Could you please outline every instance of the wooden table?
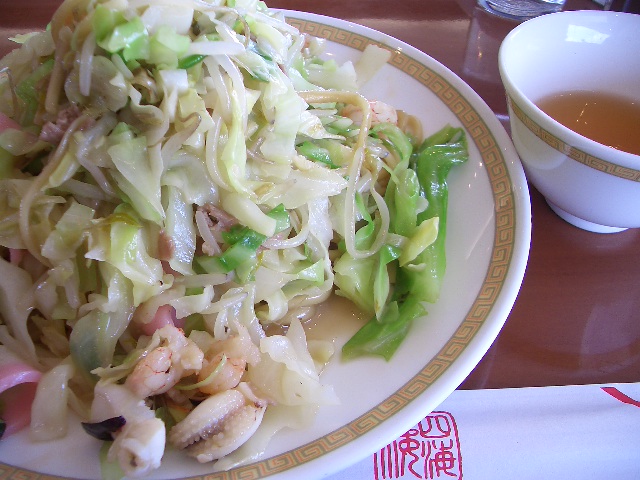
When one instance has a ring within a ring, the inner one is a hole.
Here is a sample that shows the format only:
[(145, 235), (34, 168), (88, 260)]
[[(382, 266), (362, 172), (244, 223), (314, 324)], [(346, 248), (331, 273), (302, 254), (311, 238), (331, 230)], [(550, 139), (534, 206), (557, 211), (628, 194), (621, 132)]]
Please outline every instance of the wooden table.
[[(596, 234), (580, 230), (564, 222), (550, 210), (539, 193), (531, 187), (533, 230), (529, 264), (518, 299), (501, 333), (485, 357), (460, 388), (470, 389), (640, 381), (640, 230), (629, 230), (614, 234)], [(475, 0), (405, 0), (398, 2), (383, 0), (270, 0), (268, 6), (306, 11), (341, 18), (377, 29), (413, 45), (443, 63), (473, 87), (506, 125), (507, 121), (504, 91), (499, 79), (497, 67), (497, 50), (502, 38), (517, 24), (488, 14), (475, 6)], [(46, 24), (59, 0), (35, 0), (30, 2), (0, 2), (0, 53), (7, 50), (6, 32), (27, 31)], [(567, 0), (567, 9), (599, 8), (588, 0)]]

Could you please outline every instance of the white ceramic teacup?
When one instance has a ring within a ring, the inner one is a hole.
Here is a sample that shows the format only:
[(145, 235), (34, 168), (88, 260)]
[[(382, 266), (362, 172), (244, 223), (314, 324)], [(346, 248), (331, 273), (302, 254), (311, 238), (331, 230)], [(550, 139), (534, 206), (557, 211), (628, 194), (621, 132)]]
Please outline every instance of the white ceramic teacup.
[[(499, 57), (500, 74), (507, 93), (512, 139), (522, 161), (529, 181), (539, 190), (556, 213), (577, 227), (596, 232), (613, 232), (640, 226), (640, 155), (629, 153), (598, 143), (567, 128), (543, 112), (535, 103), (550, 95), (570, 91), (595, 91), (621, 96), (640, 106), (640, 15), (594, 10), (590, 11), (568, 11), (546, 15), (524, 22), (507, 35), (500, 48)], [(634, 120), (638, 126), (635, 130), (640, 137), (640, 117)]]

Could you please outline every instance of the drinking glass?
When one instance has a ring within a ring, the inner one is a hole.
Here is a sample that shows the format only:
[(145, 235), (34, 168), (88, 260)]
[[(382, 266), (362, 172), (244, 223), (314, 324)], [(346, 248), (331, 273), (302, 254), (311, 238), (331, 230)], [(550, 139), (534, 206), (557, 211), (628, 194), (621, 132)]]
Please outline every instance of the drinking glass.
[(526, 20), (541, 15), (561, 11), (565, 3), (565, 0), (478, 0), (477, 4), (488, 12), (501, 16), (517, 20)]

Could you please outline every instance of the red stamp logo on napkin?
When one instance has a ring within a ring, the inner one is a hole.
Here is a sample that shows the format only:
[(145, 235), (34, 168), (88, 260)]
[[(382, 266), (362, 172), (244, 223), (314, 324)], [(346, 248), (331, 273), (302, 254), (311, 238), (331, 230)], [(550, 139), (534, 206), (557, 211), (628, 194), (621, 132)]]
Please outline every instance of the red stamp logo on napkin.
[(436, 479), (446, 479), (457, 480), (462, 479), (462, 459), (457, 428), (454, 418), (450, 413), (439, 411), (427, 415), (421, 422), (384, 448), (374, 454), (374, 480), (409, 478), (415, 478), (431, 480)]

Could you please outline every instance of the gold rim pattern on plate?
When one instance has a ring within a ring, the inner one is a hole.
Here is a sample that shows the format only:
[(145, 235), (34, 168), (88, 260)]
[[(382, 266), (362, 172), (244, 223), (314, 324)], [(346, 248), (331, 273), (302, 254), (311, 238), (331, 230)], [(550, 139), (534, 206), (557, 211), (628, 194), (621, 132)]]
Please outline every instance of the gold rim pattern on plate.
[[(438, 354), (401, 388), (378, 405), (348, 424), (318, 439), (282, 454), (224, 472), (218, 472), (201, 476), (187, 477), (182, 480), (254, 480), (277, 474), (316, 459), (345, 445), (389, 419), (415, 399), (440, 378), (471, 342), (489, 315), (503, 287), (513, 254), (516, 238), (516, 203), (513, 185), (504, 156), (493, 134), (480, 115), (468, 101), (452, 84), (439, 74), (404, 52), (394, 50), (391, 61), (393, 66), (415, 79), (432, 92), (453, 112), (479, 150), (489, 178), (494, 205), (495, 221), (494, 238), (489, 266), (479, 292), (464, 320)], [(362, 51), (370, 43), (388, 48), (361, 34), (313, 21), (288, 17), (287, 22), (302, 32)], [(23, 480), (52, 480), (56, 477), (0, 464), (0, 480), (19, 478)]]
[(507, 96), (508, 102), (512, 112), (530, 131), (548, 145), (572, 159), (586, 166), (613, 176), (633, 181), (640, 182), (640, 170), (638, 170), (614, 164), (598, 157), (594, 156), (566, 143), (539, 125), (529, 116), (524, 111), (514, 100), (511, 96)]

